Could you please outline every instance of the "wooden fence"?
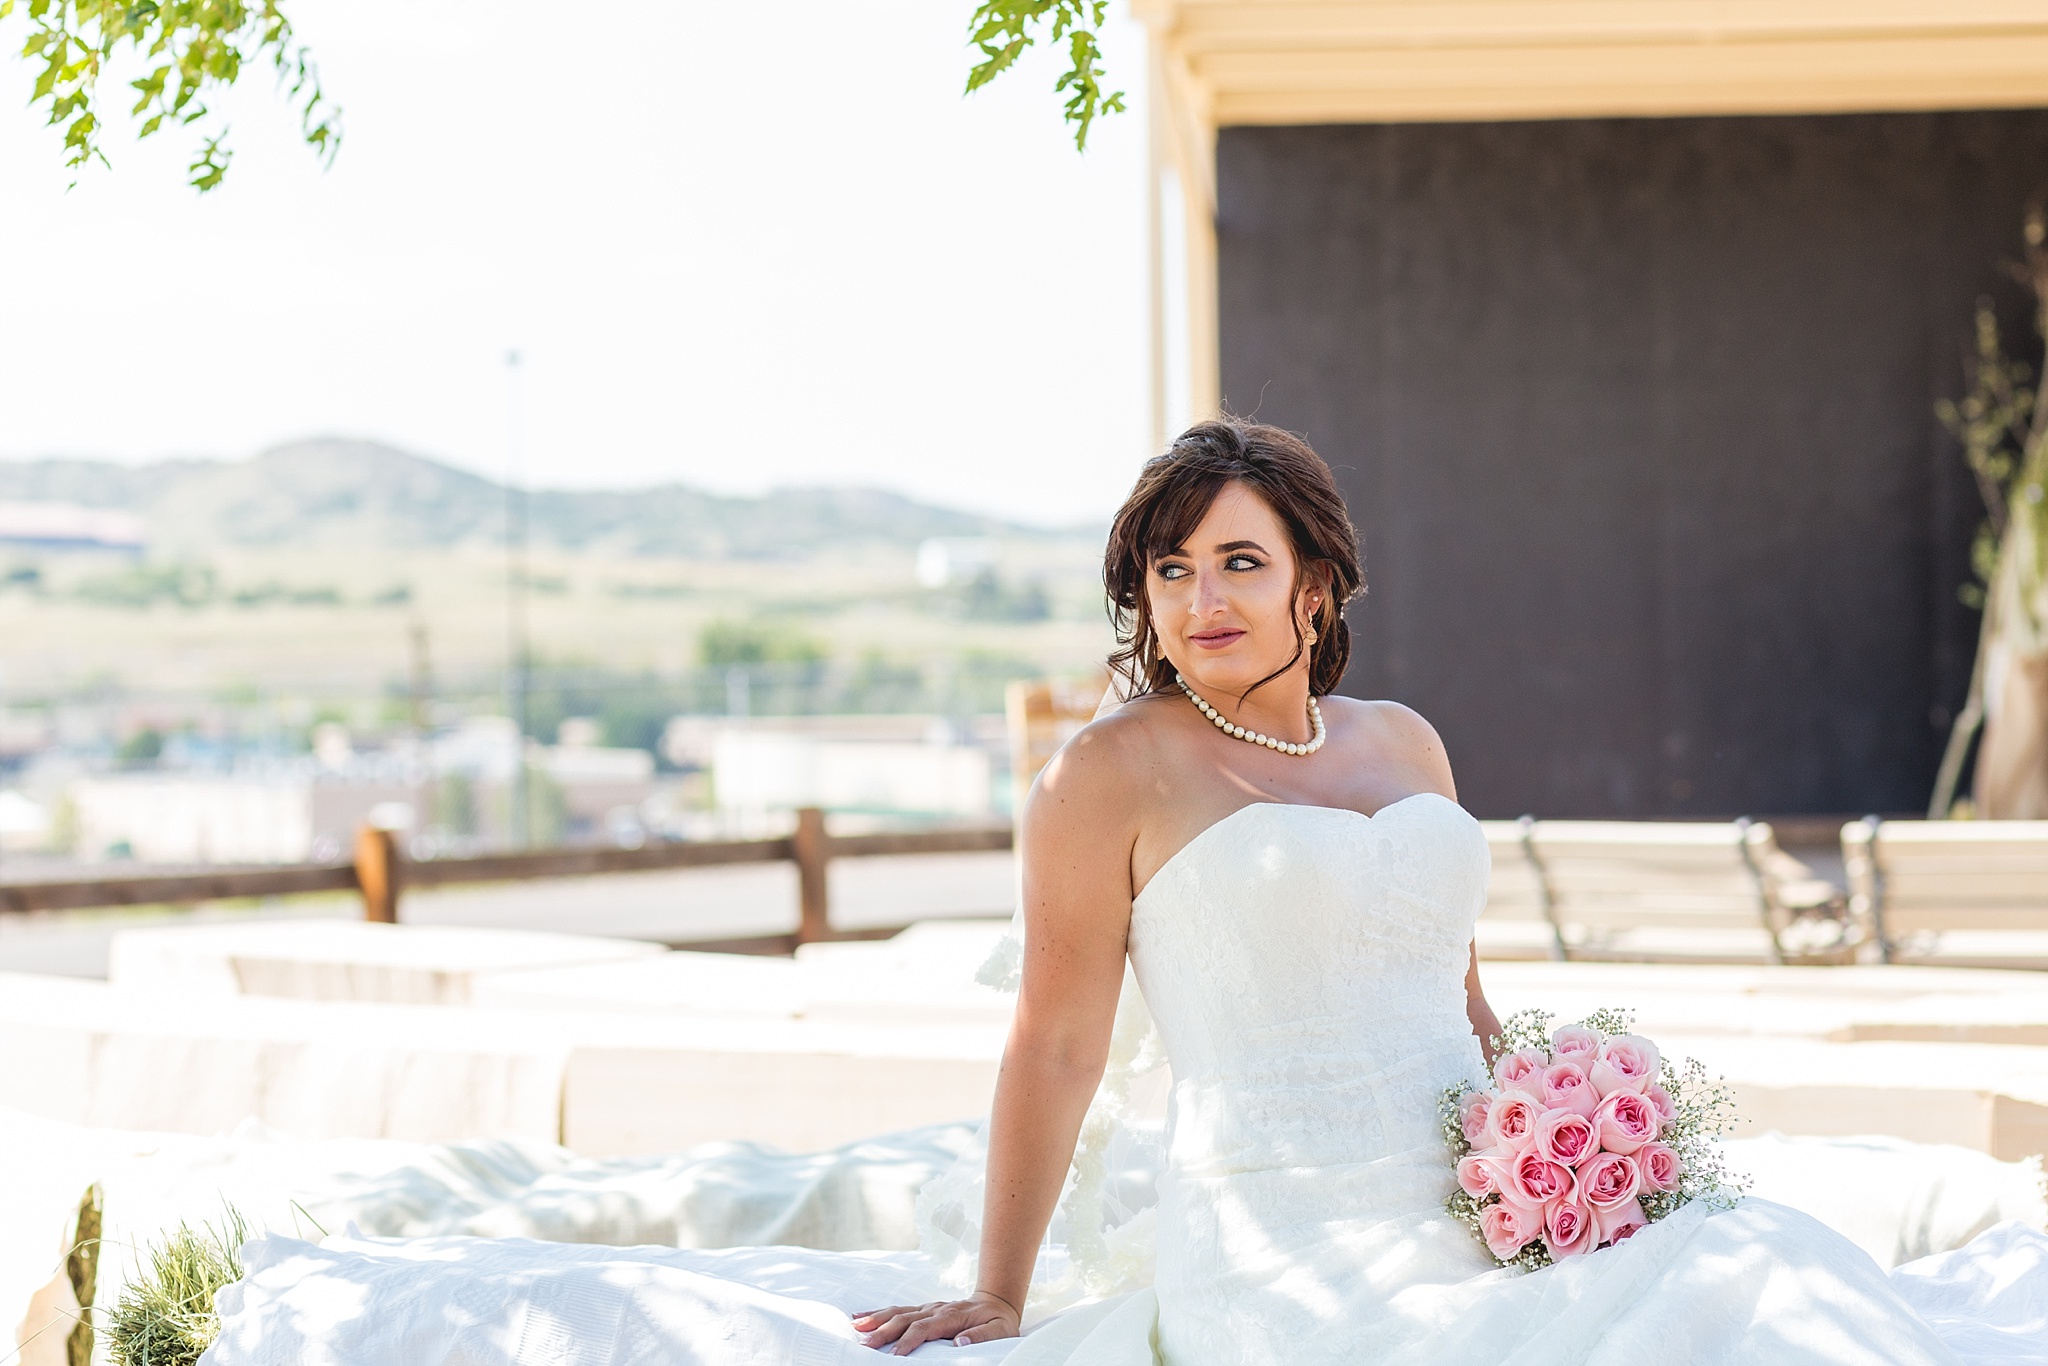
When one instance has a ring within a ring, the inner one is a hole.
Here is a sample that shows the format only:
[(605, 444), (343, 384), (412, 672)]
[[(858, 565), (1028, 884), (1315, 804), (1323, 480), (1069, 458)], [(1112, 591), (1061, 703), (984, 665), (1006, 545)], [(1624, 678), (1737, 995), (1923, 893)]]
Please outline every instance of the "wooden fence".
[(1014, 835), (1009, 825), (847, 835), (829, 835), (821, 809), (803, 808), (792, 835), (769, 839), (648, 844), (638, 848), (594, 847), (554, 848), (445, 859), (413, 860), (405, 856), (391, 832), (367, 827), (358, 832), (353, 862), (208, 869), (0, 883), (0, 914), (136, 905), (167, 904), (338, 891), (359, 892), (366, 921), (397, 923), (403, 893), (410, 888), (794, 861), (798, 871), (799, 917), (795, 933), (734, 940), (680, 942), (672, 946), (737, 952), (789, 953), (799, 944), (829, 940), (888, 937), (902, 926), (846, 931), (831, 924), (827, 870), (833, 858), (998, 851), (1011, 849)]

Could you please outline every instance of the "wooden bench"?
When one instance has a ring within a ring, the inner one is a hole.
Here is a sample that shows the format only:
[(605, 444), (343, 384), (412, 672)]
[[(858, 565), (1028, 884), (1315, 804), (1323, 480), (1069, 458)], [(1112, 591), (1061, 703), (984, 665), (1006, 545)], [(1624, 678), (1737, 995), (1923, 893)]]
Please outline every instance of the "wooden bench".
[(1536, 865), (1529, 852), (1529, 830), (1535, 823), (1526, 817), (1519, 821), (1481, 821), (1492, 858), (1487, 903), (1474, 932), (1480, 958), (1499, 961), (1564, 960), (1568, 953), (1551, 913), (1550, 902)]
[[(1841, 895), (1780, 849), (1768, 823), (1741, 820), (1727, 823), (1560, 821), (1525, 821), (1519, 825), (1521, 854), (1495, 875), (1503, 924), (1530, 914), (1524, 909), (1533, 886), (1536, 915), (1549, 922), (1557, 956), (1570, 960), (1819, 963), (1851, 961), (1859, 938), (1842, 911)], [(1507, 842), (1505, 830), (1488, 836), (1498, 856)]]
[(1853, 915), (1870, 925), (1885, 962), (1914, 962), (1976, 967), (2048, 968), (2048, 821), (1886, 821), (1870, 817), (1843, 826), (1842, 841)]

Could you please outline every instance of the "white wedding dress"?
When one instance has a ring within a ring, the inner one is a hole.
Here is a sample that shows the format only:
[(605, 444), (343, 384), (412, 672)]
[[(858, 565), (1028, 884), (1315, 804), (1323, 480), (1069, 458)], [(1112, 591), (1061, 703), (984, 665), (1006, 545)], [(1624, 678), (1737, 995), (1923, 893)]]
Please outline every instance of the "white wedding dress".
[[(1488, 875), (1487, 847), (1473, 819), (1449, 799), (1421, 794), (1376, 813), (1271, 804), (1250, 805), (1207, 829), (1163, 867), (1133, 904), (1130, 958), (1172, 1064), (1173, 1087), (1156, 1211), (1121, 1232), (1156, 1231), (1152, 1283), (1041, 1319), (1023, 1339), (965, 1348), (933, 1343), (918, 1358), (1075, 1366), (1312, 1366), (1568, 1366), (1985, 1366), (2048, 1362), (2048, 1237), (2002, 1224), (1962, 1249), (1887, 1273), (1855, 1246), (1803, 1214), (1758, 1200), (1714, 1213), (1698, 1202), (1616, 1246), (1529, 1274), (1497, 1268), (1469, 1230), (1443, 1213), (1453, 1183), (1436, 1109), (1444, 1088), (1484, 1074), (1465, 1013), (1463, 974)], [(250, 1245), (248, 1276), (222, 1295), (224, 1330), (207, 1366), (363, 1366), (385, 1362), (714, 1363), (718, 1366), (816, 1366), (881, 1360), (855, 1340), (843, 1311), (938, 1298), (945, 1284), (917, 1254), (838, 1254), (789, 1249), (575, 1249), (519, 1241), (331, 1239), (321, 1246), (273, 1237)], [(344, 1323), (316, 1310), (345, 1301)]]

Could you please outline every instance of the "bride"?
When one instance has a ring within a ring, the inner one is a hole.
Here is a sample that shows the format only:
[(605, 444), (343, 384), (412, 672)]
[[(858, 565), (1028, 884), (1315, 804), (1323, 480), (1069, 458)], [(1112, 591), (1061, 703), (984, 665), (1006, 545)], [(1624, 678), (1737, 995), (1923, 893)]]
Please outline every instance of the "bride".
[[(1350, 649), (1342, 608), (1361, 586), (1354, 531), (1326, 466), (1298, 437), (1226, 419), (1197, 425), (1147, 466), (1113, 526), (1104, 569), (1133, 698), (1070, 740), (1038, 779), (1020, 821), (1024, 935), (1020, 996), (994, 1097), (972, 1294), (935, 1300), (944, 1283), (915, 1255), (762, 1250), (578, 1249), (511, 1241), (252, 1243), (245, 1280), (221, 1295), (223, 1329), (208, 1366), (424, 1361), (849, 1365), (887, 1352), (1020, 1366), (1310, 1366), (1945, 1366), (2048, 1361), (2048, 1239), (2003, 1225), (1963, 1252), (1887, 1274), (1849, 1242), (1797, 1211), (1751, 1199), (1717, 1211), (1697, 1200), (1619, 1244), (1530, 1273), (1500, 1268), (1444, 1207), (1454, 1181), (1436, 1110), (1446, 1087), (1483, 1077), (1496, 1020), (1480, 987), (1471, 933), (1486, 896), (1488, 852), (1477, 823), (1458, 806), (1444, 747), (1426, 721), (1402, 706), (1335, 697)], [(1162, 1035), (1173, 1077), (1150, 1282), (1023, 1324), (1039, 1252), (1111, 1049), (1127, 961)]]
[[(1175, 1085), (1152, 1290), (1028, 1339), (1008, 1362), (1047, 1359), (1204, 1366), (1238, 1363), (1954, 1363), (1956, 1353), (1864, 1254), (1805, 1215), (1753, 1200), (1712, 1215), (1699, 1203), (1613, 1247), (1527, 1275), (1498, 1269), (1469, 1230), (1443, 1212), (1453, 1184), (1436, 1110), (1444, 1088), (1484, 1075), (1496, 1019), (1481, 989), (1471, 931), (1485, 898), (1489, 856), (1477, 824), (1456, 805), (1451, 768), (1434, 729), (1405, 706), (1332, 696), (1350, 653), (1341, 607), (1362, 586), (1352, 524), (1326, 466), (1300, 439), (1277, 429), (1225, 420), (1199, 424), (1148, 465), (1113, 526), (1104, 572), (1136, 697), (1068, 742), (1039, 778), (1021, 818), (1025, 952), (1020, 995), (991, 1113), (978, 1285), (966, 1299), (878, 1309), (853, 1318), (864, 1343), (905, 1353), (932, 1339), (968, 1344), (1018, 1335), (1034, 1262), (1105, 1058), (1127, 955), (1166, 1043)], [(2011, 1359), (2048, 1360), (2048, 1276), (2032, 1283), (2037, 1333)]]

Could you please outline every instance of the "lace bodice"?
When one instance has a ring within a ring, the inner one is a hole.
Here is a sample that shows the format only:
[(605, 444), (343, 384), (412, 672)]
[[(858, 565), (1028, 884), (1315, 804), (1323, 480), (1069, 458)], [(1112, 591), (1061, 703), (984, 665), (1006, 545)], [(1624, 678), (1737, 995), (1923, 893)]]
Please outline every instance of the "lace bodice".
[(1425, 1145), (1440, 1164), (1436, 1101), (1448, 1081), (1484, 1073), (1465, 1013), (1463, 982), (1474, 923), (1484, 901), (1490, 859), (1476, 821), (1448, 798), (1420, 793), (1368, 817), (1348, 809), (1278, 804), (1249, 805), (1205, 830), (1161, 868), (1133, 904), (1129, 956), (1164, 1041), (1175, 1079), (1170, 1162), (1181, 1173), (1215, 1173), (1373, 1161)]

